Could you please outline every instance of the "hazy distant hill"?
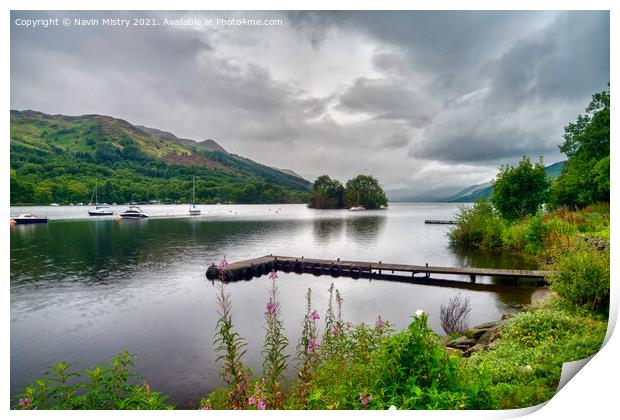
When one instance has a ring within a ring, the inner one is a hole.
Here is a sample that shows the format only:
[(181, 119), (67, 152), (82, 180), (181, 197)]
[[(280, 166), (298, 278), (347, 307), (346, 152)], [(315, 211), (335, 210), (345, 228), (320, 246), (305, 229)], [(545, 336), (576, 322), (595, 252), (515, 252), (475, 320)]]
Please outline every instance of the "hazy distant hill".
[[(468, 187), (460, 191), (446, 200), (444, 201), (453, 202), (471, 202), (475, 201), (481, 197), (490, 197), (493, 187), (493, 181), (489, 181)], [(545, 171), (547, 175), (554, 179), (558, 177), (560, 174), (564, 165), (565, 161), (561, 161), (545, 167)]]
[(150, 199), (178, 201), (187, 199), (191, 191), (191, 180), (194, 175), (197, 179), (196, 194), (198, 202), (303, 202), (311, 183), (302, 178), (230, 153), (213, 140), (198, 142), (180, 138), (169, 132), (141, 126), (135, 126), (124, 120), (102, 115), (66, 116), (29, 111), (11, 111), (10, 143), (11, 155), (11, 203), (85, 202), (88, 198), (96, 177), (102, 180), (105, 200), (123, 202), (132, 198), (136, 201)]

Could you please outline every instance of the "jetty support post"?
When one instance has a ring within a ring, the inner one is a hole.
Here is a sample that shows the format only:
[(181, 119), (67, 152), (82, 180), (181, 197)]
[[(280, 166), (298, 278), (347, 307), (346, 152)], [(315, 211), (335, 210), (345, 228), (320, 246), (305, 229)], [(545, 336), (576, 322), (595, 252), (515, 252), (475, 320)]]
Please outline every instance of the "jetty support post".
[(475, 283), (476, 281), (476, 276), (475, 274), (471, 274), (470, 277), (470, 283)]
[[(427, 279), (430, 278), (430, 274), (431, 273), (427, 272), (426, 271), (425, 276)], [(424, 265), (427, 267), (428, 267), (428, 262)]]

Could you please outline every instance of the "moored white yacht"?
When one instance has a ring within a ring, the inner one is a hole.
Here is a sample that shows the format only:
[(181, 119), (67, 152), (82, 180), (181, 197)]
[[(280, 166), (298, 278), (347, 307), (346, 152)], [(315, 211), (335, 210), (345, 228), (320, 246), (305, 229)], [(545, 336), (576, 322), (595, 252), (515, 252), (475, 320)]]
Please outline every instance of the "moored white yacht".
[(91, 203), (93, 203), (93, 198), (94, 196), (95, 209), (89, 209), (87, 213), (91, 216), (104, 216), (113, 215), (113, 212), (108, 205), (104, 203), (100, 204), (98, 203), (97, 194), (97, 178), (96, 180), (95, 189), (92, 197), (91, 198)]
[(192, 198), (192, 202), (189, 209), (189, 215), (193, 216), (197, 216), (201, 214), (201, 210), (195, 206), (194, 202), (195, 198), (195, 177), (193, 177), (193, 181)]

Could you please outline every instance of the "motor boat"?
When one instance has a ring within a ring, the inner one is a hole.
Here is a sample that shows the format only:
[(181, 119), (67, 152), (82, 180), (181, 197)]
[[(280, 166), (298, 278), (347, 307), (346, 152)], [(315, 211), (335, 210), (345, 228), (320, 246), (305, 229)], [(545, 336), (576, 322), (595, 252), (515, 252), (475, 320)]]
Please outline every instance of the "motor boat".
[(120, 212), (120, 217), (130, 219), (144, 218), (148, 217), (138, 206), (130, 205), (128, 209), (121, 213)]
[(365, 210), (365, 207), (361, 206), (354, 206), (350, 208), (349, 207), (349, 211), (361, 211)]
[(30, 214), (21, 214), (17, 217), (13, 218), (16, 224), (28, 224), (43, 223), (47, 223), (49, 218), (45, 217), (38, 217), (34, 215)]

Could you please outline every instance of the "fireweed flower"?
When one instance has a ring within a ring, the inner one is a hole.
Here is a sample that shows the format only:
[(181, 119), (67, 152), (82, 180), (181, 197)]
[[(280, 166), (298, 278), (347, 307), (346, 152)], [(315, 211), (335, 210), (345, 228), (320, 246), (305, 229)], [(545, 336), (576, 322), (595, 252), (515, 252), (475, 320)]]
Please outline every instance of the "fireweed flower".
[(227, 267), (228, 263), (225, 256), (224, 257), (220, 262), (219, 265), (219, 269), (223, 269)]
[(278, 278), (278, 276), (277, 271), (274, 270), (270, 272), (268, 277), (270, 280), (274, 280)]
[(320, 319), (319, 313), (315, 310), (309, 314), (309, 319), (313, 321)]
[(309, 340), (308, 345), (307, 353), (313, 353), (320, 345), (320, 343), (317, 338), (313, 337)]
[(256, 405), (259, 410), (264, 410), (266, 409), (266, 405), (263, 397), (258, 401)]
[(254, 405), (256, 401), (255, 401), (254, 397), (250, 396), (252, 397), (249, 397), (247, 401), (248, 405)]
[(31, 399), (29, 398), (25, 398), (23, 399), (19, 399), (19, 406), (23, 409), (29, 409), (31, 404)]
[(375, 328), (377, 329), (381, 329), (386, 325), (386, 321), (385, 321), (379, 317), (375, 323)]
[(337, 325), (335, 326), (331, 329), (331, 333), (334, 335), (338, 335), (340, 332), (340, 330), (338, 326)]
[(367, 406), (366, 405), (373, 400), (373, 397), (365, 392), (361, 392), (359, 396), (360, 401), (363, 406)]
[(276, 308), (274, 304), (270, 302), (269, 302), (266, 307), (267, 312), (266, 313), (267, 315), (274, 316), (276, 315)]

